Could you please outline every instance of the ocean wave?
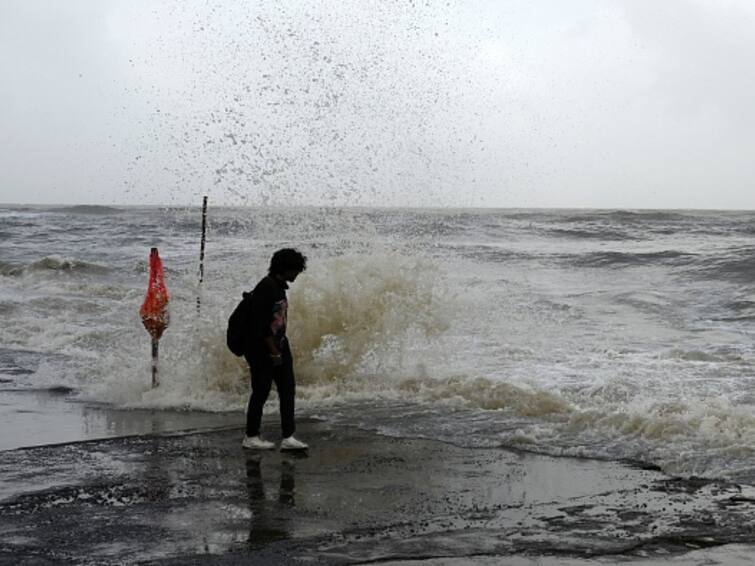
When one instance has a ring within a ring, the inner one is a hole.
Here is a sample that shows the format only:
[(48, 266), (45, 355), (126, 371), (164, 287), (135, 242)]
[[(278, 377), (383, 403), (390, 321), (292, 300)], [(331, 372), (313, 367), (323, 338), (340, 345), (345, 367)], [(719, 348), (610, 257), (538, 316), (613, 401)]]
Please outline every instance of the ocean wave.
[[(729, 478), (755, 473), (752, 458), (755, 454), (755, 419), (749, 406), (738, 406), (721, 399), (685, 399), (677, 401), (656, 401), (651, 399), (617, 396), (610, 392), (608, 398), (598, 395), (578, 397), (483, 377), (459, 377), (438, 379), (426, 376), (385, 381), (378, 378), (347, 379), (303, 387), (299, 394), (304, 408), (323, 410), (333, 402), (338, 408), (339, 418), (349, 418), (397, 435), (422, 435), (470, 446), (501, 446), (557, 456), (572, 456), (636, 462), (655, 466), (672, 475)], [(370, 403), (369, 415), (359, 404)], [(356, 407), (352, 415), (344, 402)]]
[(439, 336), (449, 328), (451, 309), (449, 305), (448, 289), (444, 287), (441, 267), (430, 261), (390, 254), (374, 254), (370, 256), (343, 256), (329, 260), (325, 266), (315, 266), (305, 282), (291, 297), (291, 308), (296, 314), (296, 323), (292, 328), (292, 341), (303, 354), (298, 362), (305, 376), (333, 378), (372, 368), (391, 368), (410, 345)]
[(411, 239), (423, 238), (440, 238), (460, 235), (472, 232), (479, 228), (471, 215), (463, 215), (458, 215), (440, 217), (440, 218), (423, 216), (406, 218), (392, 226), (384, 226), (384, 232), (389, 234), (396, 230), (402, 235)]
[(431, 378), (403, 380), (398, 387), (402, 392), (411, 392), (417, 400), (450, 403), (458, 401), (475, 408), (496, 411), (503, 411), (519, 417), (534, 417), (541, 418), (567, 414), (573, 410), (567, 400), (553, 393), (524, 386), (479, 377), (475, 378), (453, 378), (435, 379)]
[[(684, 232), (701, 217), (708, 225), (695, 230), (718, 229), (727, 216), (629, 214), (627, 223), (605, 221), (605, 215), (552, 212), (523, 215), (513, 222), (505, 212), (459, 215), (419, 214), (420, 227), (407, 238), (414, 212), (380, 213), (370, 221), (366, 213), (270, 212), (218, 212), (210, 217), (209, 275), (204, 283), (201, 317), (196, 308), (195, 270), (201, 217), (196, 210), (180, 212), (153, 209), (112, 219), (51, 216), (58, 231), (69, 226), (70, 237), (41, 225), (35, 230), (2, 229), (23, 236), (24, 246), (3, 257), (0, 275), (32, 273), (42, 284), (28, 285), (32, 278), (5, 279), (8, 299), (21, 306), (7, 315), (6, 344), (69, 355), (69, 359), (48, 364), (28, 378), (34, 384), (71, 386), (91, 399), (123, 406), (242, 412), (250, 390), (247, 364), (227, 351), (224, 335), (226, 320), (241, 291), (265, 271), (271, 249), (294, 241), (310, 254), (311, 266), (291, 288), (289, 333), (295, 354), (299, 398), (305, 411), (334, 405), (355, 417), (350, 400), (416, 403), (439, 419), (420, 432), (434, 437), (454, 428), (467, 435), (455, 411), (471, 413), (479, 426), (475, 430), (490, 445), (601, 457), (645, 459), (669, 469), (714, 474), (718, 464), (706, 462), (706, 451), (719, 440), (720, 456), (738, 466), (737, 450), (752, 450), (755, 430), (745, 418), (723, 422), (725, 411), (743, 400), (740, 384), (752, 362), (751, 347), (730, 330), (738, 325), (714, 322), (728, 316), (744, 318), (755, 316), (749, 267), (755, 258), (754, 247), (740, 247), (729, 253), (725, 246), (749, 242), (744, 238), (712, 240)], [(134, 276), (147, 271), (147, 244), (141, 257), (141, 238), (159, 240), (172, 252), (171, 325), (160, 344), (160, 388), (150, 389), (149, 339), (137, 315), (147, 278)], [(646, 228), (683, 234), (638, 245), (600, 244), (601, 238), (634, 236), (643, 241)], [(246, 238), (220, 238), (225, 233), (249, 234), (271, 223), (273, 231), (245, 249)], [(73, 250), (100, 263), (91, 265), (72, 257), (40, 257), (39, 250)], [(651, 265), (653, 278), (635, 278), (621, 268)], [(696, 279), (701, 276), (726, 280), (731, 269), (740, 288)], [(627, 379), (612, 390), (596, 390), (615, 373)], [(101, 233), (84, 237), (72, 225), (104, 226)], [(118, 277), (73, 277), (65, 274), (107, 270)], [(705, 407), (705, 395), (720, 395), (730, 406)], [(431, 237), (440, 221), (451, 224), (444, 237)], [(657, 399), (679, 399), (678, 409)], [(25, 232), (45, 239), (27, 241)], [(124, 238), (133, 230), (137, 243)], [(527, 355), (511, 353), (529, 347)]]
[(50, 208), (45, 210), (50, 212), (98, 215), (104, 215), (119, 214), (126, 211), (123, 209), (107, 206), (99, 205), (74, 205), (72, 206)]
[(541, 222), (541, 226), (546, 233), (551, 233), (555, 236), (612, 241), (633, 240), (647, 240), (657, 236), (686, 235), (694, 234), (700, 236), (708, 235), (727, 236), (738, 233), (745, 234), (751, 227), (751, 218), (747, 216), (723, 215), (712, 213), (694, 213), (690, 211), (591, 211), (582, 213), (566, 215), (552, 214)]
[[(697, 401), (658, 402), (632, 407), (617, 407), (612, 410), (602, 409), (585, 410), (572, 413), (565, 428), (559, 452), (566, 454), (592, 454), (624, 459), (632, 459), (656, 464), (665, 472), (673, 475), (710, 477), (714, 478), (729, 477), (740, 467), (753, 468), (750, 460), (755, 453), (755, 419), (749, 407), (738, 407), (721, 400), (701, 400)], [(586, 442), (585, 434), (593, 441)]]
[[(483, 378), (455, 378), (438, 380), (428, 379), (406, 380), (396, 387), (401, 393), (400, 400), (432, 404), (432, 414), (447, 414), (446, 406), (463, 407), (471, 412), (465, 416), (454, 413), (454, 423), (447, 439), (455, 443), (478, 445), (497, 445), (545, 454), (641, 462), (655, 466), (672, 475), (716, 478), (753, 477), (755, 469), (752, 459), (755, 454), (755, 419), (750, 406), (735, 405), (723, 399), (681, 399), (677, 401), (612, 397), (604, 401), (600, 395), (586, 398)], [(446, 433), (429, 426), (433, 436)], [(409, 423), (413, 430), (424, 430), (418, 423)]]
[(755, 313), (755, 301), (747, 300), (740, 300), (728, 302), (723, 305), (724, 308), (735, 312), (746, 312), (750, 311)]
[(23, 274), (25, 270), (24, 266), (13, 263), (7, 262), (0, 260), (0, 275), (8, 277), (12, 277), (19, 276)]
[[(0, 315), (6, 316), (10, 316), (14, 313), (19, 309), (19, 304), (14, 301), (4, 300), (0, 300)], [(0, 273), (2, 273), (1, 268), (0, 269)]]
[(443, 250), (449, 250), (462, 257), (493, 263), (493, 264), (511, 261), (524, 261), (532, 259), (536, 255), (523, 252), (506, 249), (496, 245), (449, 243), (436, 247)]
[[(424, 345), (428, 347), (447, 330), (454, 310), (443, 282), (442, 268), (431, 260), (408, 257), (390, 253), (374, 253), (370, 255), (346, 255), (328, 259), (313, 265), (299, 278), (288, 295), (292, 317), (288, 333), (296, 355), (297, 382), (303, 387), (335, 383), (348, 376), (402, 373), (404, 365), (416, 365), (411, 351)], [(243, 361), (229, 353), (225, 344), (225, 324), (230, 313), (211, 306), (211, 301), (203, 302), (203, 312), (211, 313), (206, 320), (195, 321), (195, 304), (175, 301), (172, 308), (172, 320), (192, 320), (192, 327), (182, 329), (180, 336), (170, 330), (163, 339), (165, 372), (161, 378), (172, 392), (161, 402), (160, 392), (146, 393), (141, 385), (133, 384), (132, 374), (143, 372), (143, 359), (133, 360), (127, 352), (137, 349), (143, 333), (137, 330), (128, 346), (120, 344), (99, 360), (102, 366), (96, 373), (114, 377), (94, 387), (103, 400), (137, 406), (146, 400), (153, 404), (162, 402), (206, 410), (222, 410), (228, 402), (239, 408), (247, 391), (248, 372)]]
[(740, 352), (722, 351), (713, 352), (698, 350), (687, 350), (676, 348), (665, 352), (662, 356), (663, 358), (676, 360), (697, 362), (718, 363), (736, 363), (741, 364), (746, 362)]
[(348, 401), (357, 403), (363, 401), (388, 404), (394, 402), (420, 404), (426, 407), (448, 407), (488, 411), (493, 412), (501, 418), (564, 420), (574, 408), (566, 399), (554, 393), (537, 389), (521, 384), (514, 384), (482, 377), (462, 376), (439, 378), (428, 376), (351, 375), (332, 380), (323, 380), (300, 387), (298, 394), (304, 407), (321, 407)]
[(39, 271), (57, 271), (79, 273), (106, 273), (110, 271), (110, 268), (98, 264), (70, 258), (66, 258), (59, 256), (46, 256), (29, 265), (27, 269)]
[(604, 223), (629, 224), (643, 223), (674, 222), (689, 222), (695, 218), (694, 213), (687, 213), (671, 211), (654, 211), (650, 210), (646, 211), (636, 210), (609, 210), (601, 211), (596, 210), (573, 214), (569, 214), (557, 220), (568, 223), (580, 223), (588, 221), (598, 221)]
[(690, 253), (674, 250), (666, 250), (657, 252), (621, 252), (617, 251), (595, 252), (589, 252), (584, 254), (563, 256), (564, 261), (578, 267), (617, 267), (615, 268), (656, 264), (682, 266), (690, 264), (696, 260), (697, 254)]
[[(259, 223), (250, 213), (250, 217), (210, 217), (207, 226), (208, 233), (214, 236), (231, 236), (246, 235), (250, 236), (254, 235)], [(166, 219), (166, 224), (180, 233), (184, 233), (200, 235), (202, 226), (201, 211), (195, 211), (192, 217), (187, 218), (185, 217)]]
[(0, 261), (0, 275), (10, 277), (18, 277), (33, 272), (44, 272), (49, 271), (54, 272), (94, 274), (102, 274), (111, 272), (111, 268), (95, 263), (52, 255), (54, 256), (46, 256), (38, 260), (28, 264), (22, 264)]
[(548, 231), (550, 235), (557, 237), (563, 237), (577, 239), (604, 240), (613, 241), (640, 240), (638, 236), (629, 234), (628, 232), (609, 227), (592, 227), (590, 228), (574, 228), (570, 229), (562, 228), (553, 228)]
[[(349, 406), (358, 407), (360, 402), (385, 405), (414, 403), (424, 407), (427, 414), (440, 415), (444, 429), (437, 429), (437, 423), (413, 422), (410, 416), (399, 418), (413, 431), (453, 441), (505, 446), (539, 453), (640, 461), (658, 466), (670, 474), (718, 477), (731, 473), (722, 467), (755, 455), (755, 418), (748, 407), (736, 407), (721, 399), (684, 399), (672, 403), (610, 388), (567, 392), (481, 376), (435, 376), (420, 367), (410, 370), (390, 366), (390, 360), (400, 357), (401, 339), (394, 342), (384, 337), (370, 347), (368, 335), (357, 329), (355, 337), (343, 330), (339, 313), (315, 328), (309, 338), (300, 333), (294, 343), (297, 354), (298, 403), (304, 412), (335, 406), (340, 414), (349, 415)], [(249, 391), (246, 362), (227, 353), (221, 328), (215, 326), (181, 336), (187, 350), (170, 355), (158, 389), (149, 389), (148, 362), (145, 357), (139, 371), (114, 369), (130, 358), (128, 351), (111, 360), (115, 367), (107, 380), (98, 381), (95, 398), (128, 407), (218, 411), (239, 411), (244, 407)], [(733, 356), (692, 351), (668, 351), (668, 358), (715, 363), (737, 361)], [(331, 343), (323, 332), (332, 326), (343, 334)], [(307, 339), (314, 342), (316, 337), (321, 346), (309, 355), (303, 345)], [(305, 318), (310, 328), (319, 315), (312, 310)], [(469, 424), (456, 412), (460, 409), (471, 412)], [(373, 426), (381, 426), (381, 414), (370, 415)], [(382, 354), (384, 358), (375, 364), (369, 363)], [(267, 410), (277, 410), (274, 401)], [(391, 419), (401, 414), (394, 409)], [(297, 307), (297, 316), (304, 316)]]
[(755, 281), (755, 246), (742, 246), (744, 247), (731, 248), (724, 253), (709, 256), (705, 262), (697, 266), (695, 272), (699, 276), (711, 279), (723, 280), (740, 283), (751, 284)]

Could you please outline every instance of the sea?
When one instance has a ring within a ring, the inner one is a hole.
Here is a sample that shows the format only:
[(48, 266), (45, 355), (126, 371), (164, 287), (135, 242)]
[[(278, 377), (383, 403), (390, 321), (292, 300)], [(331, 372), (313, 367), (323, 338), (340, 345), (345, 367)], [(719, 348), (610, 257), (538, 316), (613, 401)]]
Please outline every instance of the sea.
[[(0, 206), (0, 449), (147, 432), (242, 425), (249, 391), (248, 367), (225, 347), (226, 320), (242, 296), (266, 274), (270, 255), (281, 247), (296, 247), (308, 257), (308, 268), (290, 287), (289, 333), (297, 378), (297, 415), (389, 435), (436, 439), (462, 446), (493, 447), (558, 456), (624, 461), (658, 468), (670, 475), (726, 479), (755, 484), (755, 212), (700, 211), (291, 208), (222, 208), (209, 204), (203, 282), (199, 277), (202, 216), (199, 208)], [(171, 322), (159, 344), (159, 387), (151, 387), (150, 340), (138, 315), (148, 284), (149, 248), (157, 247), (165, 265)], [(275, 415), (278, 403), (273, 394), (265, 412)], [(276, 439), (273, 419), (266, 436)]]

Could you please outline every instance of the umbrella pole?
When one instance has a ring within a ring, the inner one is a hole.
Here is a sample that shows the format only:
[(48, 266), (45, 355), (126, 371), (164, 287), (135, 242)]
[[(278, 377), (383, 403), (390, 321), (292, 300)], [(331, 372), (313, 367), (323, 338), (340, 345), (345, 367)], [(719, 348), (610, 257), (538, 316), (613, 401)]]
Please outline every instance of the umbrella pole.
[(158, 373), (158, 354), (159, 340), (153, 337), (151, 342), (152, 354), (152, 388), (156, 388), (159, 384)]

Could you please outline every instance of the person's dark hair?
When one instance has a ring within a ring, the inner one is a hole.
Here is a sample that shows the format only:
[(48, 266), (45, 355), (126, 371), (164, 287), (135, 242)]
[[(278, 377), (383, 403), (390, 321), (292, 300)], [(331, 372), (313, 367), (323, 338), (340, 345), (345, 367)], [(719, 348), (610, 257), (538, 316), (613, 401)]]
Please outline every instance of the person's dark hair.
[(307, 257), (296, 250), (291, 248), (285, 248), (277, 251), (273, 254), (270, 263), (269, 272), (273, 274), (281, 274), (287, 271), (292, 270), (303, 272), (306, 268)]

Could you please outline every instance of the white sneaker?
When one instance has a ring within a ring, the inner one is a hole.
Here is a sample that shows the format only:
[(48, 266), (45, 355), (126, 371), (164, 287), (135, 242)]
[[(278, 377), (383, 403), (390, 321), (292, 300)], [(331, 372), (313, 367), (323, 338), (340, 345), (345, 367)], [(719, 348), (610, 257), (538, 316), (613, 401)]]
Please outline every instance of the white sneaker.
[(254, 436), (252, 437), (246, 436), (242, 442), (242, 448), (264, 450), (273, 449), (275, 446), (273, 442), (268, 441), (264, 440), (259, 436)]
[(281, 441), (280, 449), (281, 451), (288, 450), (304, 450), (308, 449), (308, 445), (305, 443), (298, 440), (292, 435), (292, 436), (285, 438)]

